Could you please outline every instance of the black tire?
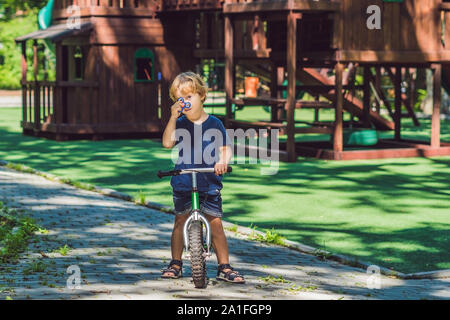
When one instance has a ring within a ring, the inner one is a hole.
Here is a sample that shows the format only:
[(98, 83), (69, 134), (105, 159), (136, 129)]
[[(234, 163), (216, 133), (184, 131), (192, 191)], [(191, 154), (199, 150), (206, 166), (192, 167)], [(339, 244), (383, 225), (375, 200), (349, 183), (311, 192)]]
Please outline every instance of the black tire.
[(199, 221), (195, 221), (191, 223), (189, 230), (189, 238), (190, 256), (192, 272), (192, 276), (194, 284), (196, 288), (206, 288), (207, 284), (206, 273), (206, 263), (204, 254), (205, 250), (204, 248), (203, 233), (203, 224)]

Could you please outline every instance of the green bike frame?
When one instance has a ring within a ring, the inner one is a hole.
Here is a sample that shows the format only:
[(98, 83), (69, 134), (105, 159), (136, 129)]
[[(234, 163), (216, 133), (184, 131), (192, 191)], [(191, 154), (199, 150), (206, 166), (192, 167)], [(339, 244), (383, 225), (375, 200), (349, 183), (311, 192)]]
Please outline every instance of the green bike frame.
[[(202, 221), (205, 226), (206, 230), (206, 249), (205, 256), (211, 256), (210, 250), (211, 246), (211, 235), (210, 226), (208, 220), (200, 213), (199, 202), (199, 195), (197, 187), (197, 171), (191, 171), (192, 177), (192, 208), (190, 217), (186, 221), (184, 225), (183, 232), (184, 243), (185, 249), (188, 254), (189, 250), (189, 236), (188, 234), (189, 230), (189, 226), (192, 222), (197, 221)], [(199, 169), (195, 169), (199, 171), (204, 171)], [(209, 171), (212, 169), (208, 169)]]

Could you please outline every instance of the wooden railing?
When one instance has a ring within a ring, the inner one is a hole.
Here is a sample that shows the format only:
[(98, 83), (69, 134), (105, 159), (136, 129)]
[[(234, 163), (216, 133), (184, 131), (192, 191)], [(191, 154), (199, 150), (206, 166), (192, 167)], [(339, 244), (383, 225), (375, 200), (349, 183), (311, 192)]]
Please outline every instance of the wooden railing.
[(65, 9), (73, 5), (79, 6), (81, 8), (99, 7), (120, 8), (153, 8), (156, 4), (156, 6), (160, 7), (163, 0), (61, 0), (55, 2), (55, 9)]
[(40, 130), (43, 124), (52, 124), (67, 121), (67, 107), (68, 101), (62, 97), (67, 95), (68, 90), (76, 88), (85, 88), (88, 99), (92, 100), (93, 89), (98, 87), (98, 83), (90, 81), (58, 81), (54, 82), (44, 81), (27, 81), (22, 83), (22, 114), (23, 122), (22, 126), (26, 129), (31, 129)]
[(161, 11), (163, 0), (63, 0), (55, 2), (55, 7), (53, 13), (53, 20), (63, 20), (72, 17), (75, 12), (69, 9), (70, 6), (75, 5), (79, 7), (79, 14), (81, 18), (86, 18), (92, 16), (105, 16), (109, 17), (114, 16), (129, 16), (150, 17), (155, 18), (156, 14)]
[(23, 123), (29, 125), (34, 124), (34, 128), (39, 129), (41, 124), (50, 121), (53, 116), (54, 111), (55, 91), (56, 82), (40, 81), (42, 82), (34, 81), (29, 81), (22, 83), (23, 107)]
[(213, 10), (221, 9), (225, 0), (162, 0), (162, 11), (166, 11), (189, 10), (208, 10), (215, 9)]

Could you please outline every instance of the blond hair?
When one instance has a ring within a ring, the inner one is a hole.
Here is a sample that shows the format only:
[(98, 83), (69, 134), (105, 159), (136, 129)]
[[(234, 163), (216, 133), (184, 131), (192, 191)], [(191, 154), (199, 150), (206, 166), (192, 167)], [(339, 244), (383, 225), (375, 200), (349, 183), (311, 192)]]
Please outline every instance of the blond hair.
[(183, 95), (187, 95), (189, 93), (197, 93), (201, 96), (202, 104), (206, 100), (206, 96), (208, 91), (208, 88), (203, 80), (200, 75), (190, 71), (179, 74), (176, 78), (175, 78), (171, 85), (169, 92), (170, 98), (175, 102), (179, 98), (177, 95), (177, 90), (179, 90)]

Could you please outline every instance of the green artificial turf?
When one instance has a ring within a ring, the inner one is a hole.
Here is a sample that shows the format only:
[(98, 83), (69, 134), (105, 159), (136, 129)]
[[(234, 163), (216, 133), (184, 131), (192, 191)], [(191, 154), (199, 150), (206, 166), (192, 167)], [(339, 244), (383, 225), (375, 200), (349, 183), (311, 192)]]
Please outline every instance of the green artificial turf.
[[(233, 173), (224, 176), (224, 187), (222, 191), (224, 219), (243, 226), (257, 226), (259, 230), (272, 229), (289, 239), (319, 248), (408, 273), (450, 268), (450, 250), (448, 250), (450, 227), (450, 157), (389, 159), (339, 162), (307, 159), (299, 157), (297, 163), (279, 163), (278, 173), (274, 175), (261, 175), (261, 164), (233, 164)], [(113, 188), (136, 196), (141, 192), (147, 200), (173, 206), (169, 178), (160, 179), (156, 177), (157, 170), (172, 169), (171, 150), (163, 149), (159, 141), (141, 140), (79, 141), (58, 142), (41, 138), (22, 136), (19, 124), (21, 113), (20, 108), (0, 108), (0, 159), (22, 164), (63, 177), (100, 186)], [(423, 130), (417, 130), (408, 119), (403, 119), (405, 135), (429, 140), (430, 120), (421, 120)], [(442, 140), (450, 141), (450, 124), (442, 121)], [(249, 119), (251, 108), (242, 111), (241, 117)]]

